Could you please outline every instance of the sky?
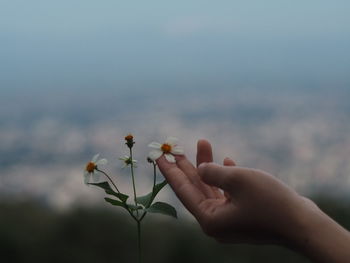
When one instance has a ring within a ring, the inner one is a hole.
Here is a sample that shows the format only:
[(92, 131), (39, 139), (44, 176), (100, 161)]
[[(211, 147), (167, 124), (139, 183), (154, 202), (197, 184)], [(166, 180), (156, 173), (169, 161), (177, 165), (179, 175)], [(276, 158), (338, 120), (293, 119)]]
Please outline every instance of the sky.
[[(348, 157), (350, 146), (349, 132), (350, 94), (350, 22), (348, 1), (149, 1), (37, 1), (0, 0), (0, 150), (1, 160), (0, 193), (18, 197), (28, 195), (58, 207), (69, 207), (75, 204), (100, 202), (101, 195), (82, 184), (82, 170), (86, 162), (97, 152), (111, 160), (109, 170), (119, 174), (126, 174), (117, 159), (125, 154), (122, 139), (128, 132), (134, 133), (137, 138), (140, 164), (147, 154), (147, 144), (154, 140), (163, 140), (170, 135), (178, 137), (183, 144), (190, 159), (194, 161), (196, 141), (202, 137), (213, 141), (215, 158), (218, 163), (226, 156), (230, 156), (243, 166), (255, 167), (272, 173), (302, 193), (310, 195), (328, 187), (345, 196), (350, 186)], [(141, 192), (146, 193), (151, 180), (139, 175)], [(177, 202), (169, 188), (163, 197)], [(129, 177), (122, 175), (121, 183), (127, 190)], [(147, 174), (147, 163), (139, 166), (140, 174)]]
[(139, 82), (145, 83), (145, 87), (161, 86), (167, 88), (164, 82), (174, 81), (193, 82), (202, 85), (208, 81), (228, 83), (246, 82), (253, 74), (255, 81), (280, 81), (291, 82), (301, 79), (312, 83), (316, 81), (330, 83), (337, 81), (340, 85), (346, 83), (349, 66), (350, 19), (348, 13), (350, 6), (349, 1), (223, 1), (219, 3), (212, 1), (102, 1), (2, 1), (0, 3), (0, 39), (2, 46), (0, 51), (2, 88), (23, 87), (24, 82), (30, 88), (50, 88), (80, 86), (87, 86), (92, 82), (101, 84), (99, 88), (110, 87), (141, 86)]

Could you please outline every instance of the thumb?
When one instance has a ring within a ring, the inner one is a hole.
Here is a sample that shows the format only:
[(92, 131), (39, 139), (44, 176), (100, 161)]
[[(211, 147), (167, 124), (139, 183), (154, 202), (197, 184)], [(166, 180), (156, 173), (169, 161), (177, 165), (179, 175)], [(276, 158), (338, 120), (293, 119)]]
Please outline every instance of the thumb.
[(213, 163), (201, 163), (198, 168), (198, 172), (200, 176), (205, 183), (209, 185), (218, 187), (226, 191), (230, 191), (235, 187), (236, 179), (236, 171), (234, 171), (238, 168), (228, 166), (224, 166)]

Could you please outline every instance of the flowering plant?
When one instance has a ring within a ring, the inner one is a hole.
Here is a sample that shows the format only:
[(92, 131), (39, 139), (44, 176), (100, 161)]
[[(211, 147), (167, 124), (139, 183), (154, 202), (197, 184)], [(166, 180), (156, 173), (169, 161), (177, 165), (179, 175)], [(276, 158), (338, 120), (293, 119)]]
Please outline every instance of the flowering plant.
[[(119, 158), (119, 160), (123, 161), (123, 168), (130, 167), (133, 193), (133, 203), (128, 202), (129, 196), (126, 194), (120, 191), (112, 177), (104, 171), (100, 169), (100, 165), (108, 164), (106, 159), (99, 159), (99, 154), (96, 154), (86, 166), (84, 172), (84, 180), (85, 184), (96, 186), (104, 190), (108, 196), (103, 199), (110, 204), (125, 209), (137, 224), (138, 248), (138, 261), (141, 262), (141, 223), (147, 214), (148, 213), (158, 213), (168, 215), (177, 218), (177, 213), (175, 208), (169, 204), (164, 202), (154, 202), (157, 195), (167, 183), (166, 180), (159, 183), (156, 182), (157, 168), (156, 170), (157, 165), (155, 161), (164, 154), (165, 158), (170, 162), (175, 162), (174, 154), (183, 154), (182, 148), (176, 145), (178, 140), (174, 137), (169, 137), (163, 144), (152, 142), (149, 147), (153, 148), (147, 159), (153, 166), (153, 184), (152, 191), (145, 195), (141, 196), (137, 196), (135, 177), (135, 171), (137, 160), (133, 159), (133, 147), (135, 143), (133, 135), (130, 134), (125, 137), (125, 143), (129, 150), (129, 155)], [(108, 181), (98, 182), (101, 174), (105, 176)], [(92, 178), (93, 183), (89, 182)]]

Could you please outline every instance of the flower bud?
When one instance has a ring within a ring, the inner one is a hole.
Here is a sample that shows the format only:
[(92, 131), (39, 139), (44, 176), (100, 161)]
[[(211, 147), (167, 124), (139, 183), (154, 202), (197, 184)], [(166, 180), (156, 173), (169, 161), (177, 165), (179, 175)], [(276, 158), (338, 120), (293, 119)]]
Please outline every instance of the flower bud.
[(135, 143), (134, 140), (134, 138), (132, 134), (127, 134), (129, 135), (125, 136), (125, 139), (126, 143), (125, 144), (131, 149)]

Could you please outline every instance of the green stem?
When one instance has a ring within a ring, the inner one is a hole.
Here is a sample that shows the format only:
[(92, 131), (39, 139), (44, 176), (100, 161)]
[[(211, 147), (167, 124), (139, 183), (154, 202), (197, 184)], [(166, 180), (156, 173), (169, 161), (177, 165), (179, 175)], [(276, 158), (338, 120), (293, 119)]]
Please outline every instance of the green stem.
[[(154, 191), (154, 188), (156, 184), (156, 165), (157, 167), (156, 163), (153, 163), (153, 169), (154, 167), (153, 174), (154, 178), (153, 182), (153, 186), (152, 191)], [(146, 216), (147, 212), (143, 212), (143, 213), (140, 218), (139, 221), (141, 222), (145, 216)], [(148, 205), (148, 206), (149, 207), (151, 204)]]
[(139, 221), (132, 213), (126, 206), (125, 208), (135, 221), (138, 222)]
[[(107, 173), (103, 171), (96, 168), (96, 171), (103, 173), (108, 179), (112, 184), (114, 186), (118, 193), (121, 193), (111, 178)], [(125, 206), (125, 208), (134, 219), (136, 221), (138, 221), (138, 218), (135, 217), (129, 209)], [(126, 205), (126, 202), (123, 203)]]
[(141, 263), (141, 222), (139, 221), (137, 221), (137, 225), (138, 241), (138, 262)]
[[(136, 195), (137, 197), (135, 184), (134, 173), (134, 164), (132, 160), (133, 160), (132, 152), (132, 148), (130, 147), (129, 146), (130, 154), (131, 164), (130, 164), (132, 179), (133, 188), (134, 196), (134, 200), (135, 206), (137, 206)], [(137, 216), (138, 218), (139, 214), (138, 209), (137, 211), (136, 209)]]
[(153, 186), (153, 190), (156, 184), (156, 164), (154, 161), (153, 165), (154, 169), (153, 173), (154, 171), (154, 177)]
[(112, 184), (114, 186), (118, 193), (120, 193), (119, 189), (117, 187), (111, 178), (107, 173), (103, 171), (98, 169), (99, 168), (95, 168), (96, 170), (97, 171), (103, 173), (108, 179)]

